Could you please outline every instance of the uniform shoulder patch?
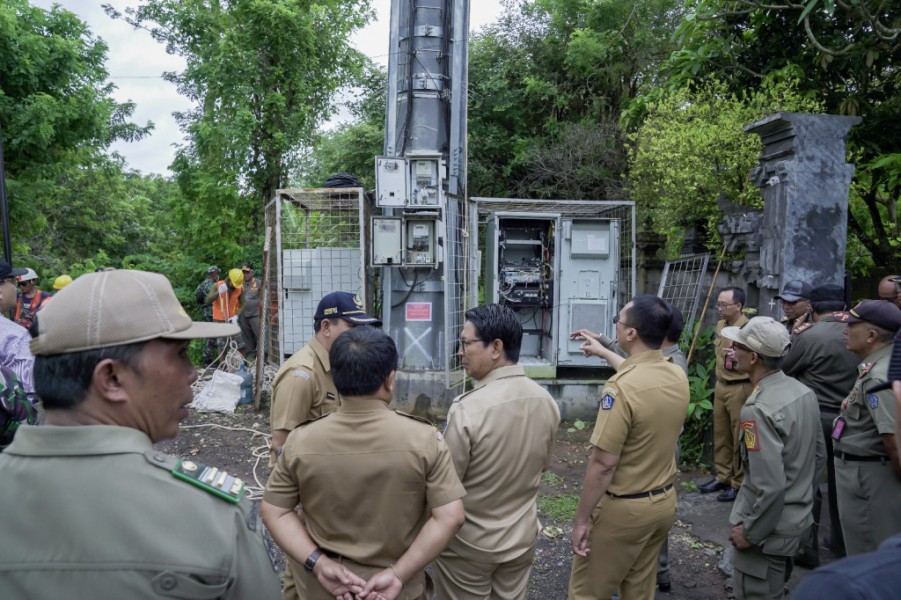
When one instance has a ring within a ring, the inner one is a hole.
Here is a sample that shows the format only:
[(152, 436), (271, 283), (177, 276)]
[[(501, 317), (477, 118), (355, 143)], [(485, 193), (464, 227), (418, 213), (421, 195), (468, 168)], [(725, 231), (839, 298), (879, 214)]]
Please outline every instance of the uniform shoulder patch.
[(615, 400), (613, 396), (608, 393), (602, 397), (601, 402), (601, 410), (611, 410), (614, 404)]
[(740, 429), (745, 446), (748, 451), (760, 451), (760, 442), (756, 422), (756, 420), (746, 420), (741, 422)]
[(433, 427), (436, 426), (432, 422), (427, 419), (411, 414), (398, 410), (393, 411), (399, 415), (427, 424)]
[(806, 322), (798, 326), (793, 329), (793, 333), (798, 334), (802, 333), (807, 330), (813, 327), (813, 323), (809, 322)]
[(312, 377), (311, 376), (308, 372), (300, 369), (296, 369), (291, 372), (292, 377), (299, 377), (308, 380)]
[(174, 477), (200, 488), (209, 493), (233, 504), (239, 504), (244, 494), (245, 486), (244, 481), (214, 467), (210, 467), (187, 459), (179, 459), (171, 472)]
[(879, 397), (875, 394), (869, 394), (867, 397), (868, 402), (871, 409), (877, 409), (879, 405)]

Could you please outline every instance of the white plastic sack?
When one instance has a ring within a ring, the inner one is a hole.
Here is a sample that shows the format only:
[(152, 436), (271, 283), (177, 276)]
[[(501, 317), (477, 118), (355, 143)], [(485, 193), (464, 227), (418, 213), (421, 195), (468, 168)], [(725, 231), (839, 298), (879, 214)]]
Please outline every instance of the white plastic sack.
[(240, 398), (242, 380), (240, 376), (216, 369), (211, 379), (194, 400), (190, 406), (199, 412), (221, 412), (234, 413), (236, 407)]

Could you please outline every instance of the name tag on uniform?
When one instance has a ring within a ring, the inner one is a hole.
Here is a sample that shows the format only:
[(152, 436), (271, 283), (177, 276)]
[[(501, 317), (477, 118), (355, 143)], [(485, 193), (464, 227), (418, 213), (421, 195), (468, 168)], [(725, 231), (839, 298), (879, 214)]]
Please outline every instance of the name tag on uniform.
[(602, 410), (611, 410), (615, 400), (610, 394), (605, 394), (601, 401), (601, 406)]
[(331, 393), (332, 392), (328, 392), (326, 393), (327, 399), (333, 400), (336, 398), (335, 394)]
[(831, 437), (835, 440), (839, 440), (843, 433), (845, 425), (845, 421), (843, 417), (839, 416), (835, 420)]

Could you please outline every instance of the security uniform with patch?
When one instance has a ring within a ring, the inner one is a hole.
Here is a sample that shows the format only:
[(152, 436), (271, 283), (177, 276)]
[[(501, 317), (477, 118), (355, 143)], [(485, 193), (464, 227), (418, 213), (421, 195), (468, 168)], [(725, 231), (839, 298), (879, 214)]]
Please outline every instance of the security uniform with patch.
[(179, 303), (168, 281), (161, 275), (136, 271), (116, 270), (83, 275), (65, 288), (41, 311), (39, 335), (33, 341), (36, 389), (45, 405), (47, 425), (20, 427), (12, 444), (0, 456), (0, 512), (18, 516), (4, 521), (0, 558), (0, 578), (4, 598), (107, 598), (278, 599), (281, 589), (262, 538), (262, 527), (254, 504), (244, 494), (243, 482), (217, 469), (169, 456), (152, 449), (155, 442), (174, 437), (192, 399), (191, 384), (198, 376), (186, 352), (189, 339), (235, 335), (238, 328), (228, 324), (193, 323)]
[(890, 389), (869, 393), (870, 388), (886, 381), (893, 343), (867, 343), (876, 334), (867, 325), (874, 325), (894, 336), (901, 327), (901, 309), (885, 300), (870, 300), (860, 303), (845, 315), (845, 322), (849, 325), (848, 344), (863, 360), (858, 367), (858, 377), (849, 395), (842, 403), (840, 415), (835, 420), (832, 433), (834, 448), (838, 501), (846, 549), (849, 556), (875, 550), (882, 541), (901, 531), (901, 511), (897, 510), (901, 495), (901, 481), (899, 477), (897, 445), (894, 438), (896, 420), (894, 399)]

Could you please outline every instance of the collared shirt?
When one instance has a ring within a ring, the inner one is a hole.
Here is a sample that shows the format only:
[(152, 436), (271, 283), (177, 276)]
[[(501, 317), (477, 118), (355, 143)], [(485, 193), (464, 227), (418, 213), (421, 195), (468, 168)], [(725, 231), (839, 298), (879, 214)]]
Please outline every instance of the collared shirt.
[(686, 374), (669, 360), (665, 360), (658, 349), (631, 355), (607, 382), (601, 393), (601, 404), (596, 425), (590, 440), (592, 445), (611, 454), (619, 456), (619, 462), (608, 489), (610, 493), (621, 495), (641, 493), (661, 488), (673, 482), (676, 470), (673, 452), (685, 417), (689, 401), (689, 388)]
[[(292, 430), (305, 421), (318, 418), (337, 409), (340, 403), (339, 395), (332, 379), (328, 352), (314, 337), (308, 344), (289, 358), (278, 371), (273, 382), (270, 422), (271, 430)], [(270, 452), (270, 468), (275, 466), (275, 451)]]
[(40, 426), (21, 426), (13, 442), (0, 456), (0, 512), (17, 518), (4, 520), (0, 559), (0, 574), (5, 598), (101, 598), (158, 599), (164, 596), (186, 598), (280, 598), (280, 585), (262, 539), (262, 525), (247, 496), (237, 506), (171, 475), (176, 459), (153, 450), (150, 439), (140, 430), (114, 426)]
[[(714, 341), (716, 362), (715, 371), (717, 380), (727, 382), (736, 382), (749, 380), (749, 376), (745, 373), (732, 369), (726, 369), (725, 365), (726, 349), (732, 342), (721, 335), (722, 330), (728, 326), (723, 318), (717, 322), (715, 329), (715, 337)], [(742, 313), (732, 326), (741, 328), (748, 323), (749, 319)]]
[(27, 393), (34, 393), (33, 373), (34, 357), (30, 349), (31, 336), (23, 327), (4, 317), (0, 316), (0, 365), (5, 366), (15, 372)]
[(821, 406), (834, 411), (839, 409), (843, 399), (849, 394), (857, 377), (857, 368), (859, 357), (847, 349), (844, 339), (845, 324), (830, 316), (826, 316), (796, 334), (793, 339), (791, 347), (782, 364), (782, 370), (788, 375), (796, 378), (814, 391)]
[(761, 379), (741, 409), (741, 453), (745, 474), (730, 516), (732, 525), (744, 523), (745, 537), (753, 544), (762, 546), (764, 553), (790, 556), (796, 550), (801, 536), (812, 522), (813, 482), (826, 456), (816, 396), (810, 389), (781, 371), (777, 371)]
[(674, 364), (679, 367), (687, 374), (688, 368), (687, 360), (678, 343), (661, 348), (661, 352), (664, 358), (670, 358)]
[(465, 491), (458, 478), (442, 435), (431, 425), (417, 418), (390, 410), (383, 401), (376, 399), (355, 399), (343, 402), (337, 411), (314, 421), (307, 422), (290, 433), (267, 483), (264, 500), (276, 506), (292, 509), (299, 503), (303, 506), (306, 530), (318, 546), (366, 566), (389, 567), (409, 548), (430, 515), (430, 510), (462, 498)]
[(535, 541), (539, 530), (536, 501), (541, 474), (549, 466), (560, 416), (557, 404), (546, 390), (526, 376), (521, 365), (512, 365), (494, 369), (475, 385), (473, 390), (456, 398), (449, 409), (445, 437), (457, 472), (467, 492), (464, 502), (466, 520), (448, 549), (461, 556), (491, 563), (500, 563), (522, 555)]
[(892, 389), (870, 394), (867, 389), (887, 380), (889, 363), (894, 343), (881, 348), (867, 357), (858, 367), (858, 377), (851, 391), (841, 405), (841, 416), (844, 420), (843, 430), (839, 439), (834, 441), (834, 449), (856, 455), (867, 456), (886, 456), (886, 448), (880, 435), (895, 433), (895, 404)]

